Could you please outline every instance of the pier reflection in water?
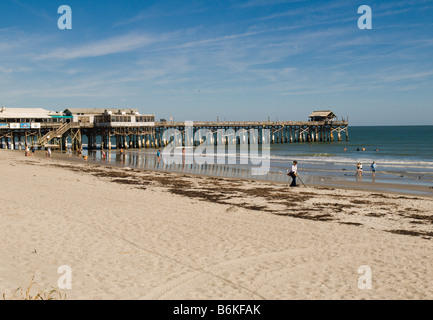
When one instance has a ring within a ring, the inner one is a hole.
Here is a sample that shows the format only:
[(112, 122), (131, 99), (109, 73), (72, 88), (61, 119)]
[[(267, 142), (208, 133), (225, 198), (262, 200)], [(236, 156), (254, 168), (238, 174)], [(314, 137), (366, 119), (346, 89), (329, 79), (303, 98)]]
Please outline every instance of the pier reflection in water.
[(263, 168), (263, 174), (255, 174), (257, 169), (262, 169), (259, 167), (250, 165), (208, 164), (189, 163), (185, 160), (185, 156), (172, 163), (168, 164), (161, 159), (158, 160), (157, 156), (153, 153), (135, 152), (128, 152), (121, 154), (115, 151), (110, 152), (106, 152), (106, 157), (104, 160), (100, 151), (88, 151), (88, 156), (89, 160), (100, 162), (114, 166), (127, 167), (135, 169), (172, 172), (189, 174), (231, 178), (248, 179), (268, 181), (279, 182), (287, 182), (288, 178), (285, 171), (272, 169)]

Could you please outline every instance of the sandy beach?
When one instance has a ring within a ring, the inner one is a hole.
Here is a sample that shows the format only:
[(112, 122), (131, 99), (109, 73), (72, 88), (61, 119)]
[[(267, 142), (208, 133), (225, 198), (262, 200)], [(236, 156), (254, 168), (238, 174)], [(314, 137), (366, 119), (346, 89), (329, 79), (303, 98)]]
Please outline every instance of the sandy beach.
[[(64, 161), (44, 158), (42, 151), (36, 157), (25, 157), (24, 152), (0, 150), (0, 172), (2, 179), (0, 220), (2, 248), (0, 252), (0, 293), (9, 299), (18, 287), (26, 287), (33, 277), (41, 291), (57, 288), (60, 266), (69, 266), (72, 272), (72, 288), (60, 290), (68, 299), (198, 299), (253, 300), (274, 299), (279, 300), (302, 299), (433, 299), (433, 212), (433, 197), (331, 187), (288, 188), (285, 184), (186, 175), (98, 165), (81, 161)], [(371, 268), (372, 289), (360, 289), (358, 281), (363, 274), (358, 272), (360, 265)]]

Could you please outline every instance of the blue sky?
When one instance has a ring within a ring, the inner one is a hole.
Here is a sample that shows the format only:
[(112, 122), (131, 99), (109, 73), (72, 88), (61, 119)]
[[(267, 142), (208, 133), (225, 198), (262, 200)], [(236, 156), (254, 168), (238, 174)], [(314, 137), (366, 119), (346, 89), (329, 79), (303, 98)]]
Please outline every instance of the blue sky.
[[(156, 119), (173, 117), (177, 120), (268, 120), (306, 120), (311, 111), (331, 108), (339, 117), (348, 117), (353, 125), (433, 124), (433, 1), (382, 1), (346, 0), (324, 1), (289, 0), (205, 1), (162, 1), (4, 0), (0, 4), (0, 104), (9, 107), (40, 107), (59, 111), (67, 107), (134, 107), (145, 113), (156, 113)], [(358, 8), (362, 5), (370, 5), (373, 16), (373, 30), (358, 29)], [(68, 4), (72, 10), (72, 30), (59, 30), (57, 8)]]

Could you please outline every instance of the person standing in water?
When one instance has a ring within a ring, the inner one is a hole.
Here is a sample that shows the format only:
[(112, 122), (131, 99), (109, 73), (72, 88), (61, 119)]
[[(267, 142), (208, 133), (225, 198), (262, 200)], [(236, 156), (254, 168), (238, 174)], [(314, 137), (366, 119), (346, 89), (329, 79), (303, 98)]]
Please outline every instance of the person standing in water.
[(374, 160), (373, 163), (371, 165), (372, 176), (375, 177), (376, 170), (377, 166)]
[(359, 177), (362, 181), (362, 173), (363, 171), (362, 162), (359, 162), (357, 165), (356, 176), (357, 180)]

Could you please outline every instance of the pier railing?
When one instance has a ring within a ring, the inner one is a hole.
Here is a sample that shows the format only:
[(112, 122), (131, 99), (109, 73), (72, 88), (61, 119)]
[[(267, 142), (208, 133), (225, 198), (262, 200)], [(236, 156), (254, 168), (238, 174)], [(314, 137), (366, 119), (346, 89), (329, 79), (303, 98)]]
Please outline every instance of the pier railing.
[[(246, 126), (250, 127), (261, 126), (318, 126), (326, 125), (347, 126), (349, 121), (344, 120), (338, 120), (333, 121), (216, 121), (212, 122), (206, 121), (194, 121), (193, 125), (197, 127), (209, 127), (213, 126), (228, 127), (239, 127)], [(155, 127), (181, 127), (185, 126), (185, 122), (181, 122), (155, 122)]]

